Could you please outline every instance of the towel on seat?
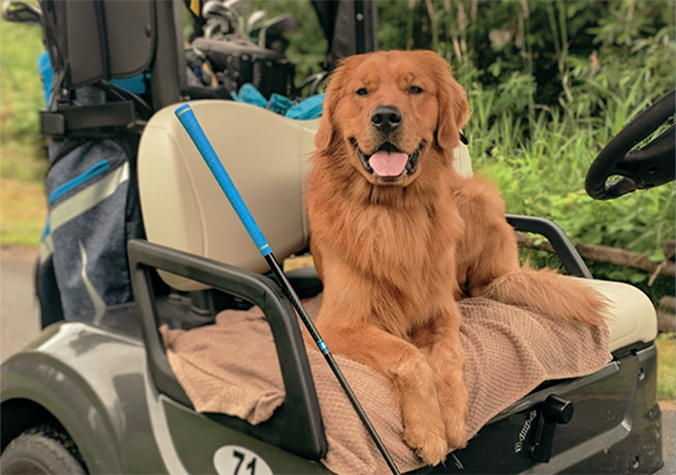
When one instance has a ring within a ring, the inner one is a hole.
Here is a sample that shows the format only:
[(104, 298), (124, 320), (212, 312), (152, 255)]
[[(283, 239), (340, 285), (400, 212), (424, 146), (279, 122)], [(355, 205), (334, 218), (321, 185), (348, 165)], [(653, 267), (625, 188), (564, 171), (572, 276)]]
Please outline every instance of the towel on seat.
[[(595, 330), (583, 324), (554, 321), (523, 309), (482, 298), (472, 298), (458, 303), (463, 314), (462, 341), (466, 357), (466, 382), (469, 393), (468, 436), (474, 436), (485, 423), (545, 381), (583, 376), (599, 370), (611, 359), (608, 349), (608, 329), (604, 326)], [(171, 366), (197, 411), (226, 413), (256, 424), (268, 419), (284, 399), (284, 388), (271, 332), (259, 308), (246, 311), (224, 311), (217, 316), (215, 325), (186, 331), (161, 328)], [(329, 448), (323, 463), (335, 473), (388, 473), (388, 468), (320, 352), (309, 343), (306, 347), (319, 401)], [(421, 467), (423, 463), (401, 439), (403, 428), (400, 413), (387, 378), (373, 369), (338, 355), (334, 356), (402, 473)], [(311, 316), (316, 316), (321, 302), (318, 297), (305, 305)]]

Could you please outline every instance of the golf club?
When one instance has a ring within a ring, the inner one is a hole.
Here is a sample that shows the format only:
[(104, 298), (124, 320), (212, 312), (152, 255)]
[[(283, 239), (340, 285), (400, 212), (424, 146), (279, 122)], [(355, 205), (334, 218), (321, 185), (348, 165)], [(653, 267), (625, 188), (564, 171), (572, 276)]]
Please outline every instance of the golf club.
[(237, 20), (238, 27), (237, 32), (240, 34), (244, 31), (244, 17), (250, 14), (252, 10), (252, 0), (228, 0), (225, 2), (225, 6), (233, 11)]
[(213, 38), (219, 33), (224, 35), (232, 32), (231, 25), (229, 21), (223, 19), (211, 18), (207, 22), (204, 28), (204, 38), (209, 39)]
[(188, 134), (203, 158), (254, 242), (270, 267), (283, 291), (290, 300), (317, 346), (325, 358), (385, 460), (394, 475), (400, 475), (398, 469), (342, 373), (336, 362), (282, 270), (263, 234), (255, 221), (204, 132), (189, 104), (184, 104), (175, 109), (174, 113)]
[(241, 31), (241, 16), (236, 10), (228, 6), (219, 0), (210, 0), (204, 4), (202, 11), (202, 17), (207, 20), (207, 27), (205, 30), (205, 37), (210, 37), (218, 31), (225, 33), (232, 33), (238, 35)]
[(252, 13), (249, 17), (247, 23), (247, 33), (250, 37), (254, 36), (251, 34), (260, 28), (267, 13), (265, 10), (257, 10)]
[(285, 43), (288, 41), (288, 37), (299, 29), (300, 25), (297, 19), (290, 14), (282, 14), (266, 22), (261, 28), (258, 37), (258, 45), (263, 48), (268, 49), (272, 49), (272, 46), (275, 41)]
[(2, 11), (2, 18), (7, 21), (13, 22), (30, 23), (42, 23), (42, 13), (39, 7), (33, 6), (20, 1), (8, 1), (3, 4)]
[(238, 12), (241, 18), (248, 15), (252, 12), (252, 0), (225, 0), (225, 6), (234, 10)]

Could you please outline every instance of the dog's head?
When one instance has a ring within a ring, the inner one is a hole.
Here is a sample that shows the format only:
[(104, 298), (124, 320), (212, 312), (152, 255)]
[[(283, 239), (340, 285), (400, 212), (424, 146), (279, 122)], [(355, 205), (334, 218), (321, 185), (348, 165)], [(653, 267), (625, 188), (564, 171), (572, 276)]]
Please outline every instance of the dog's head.
[(452, 77), (448, 63), (431, 51), (391, 51), (352, 56), (343, 61), (332, 75), (325, 100), (324, 113), (314, 142), (321, 155), (338, 146), (345, 153), (335, 154), (344, 159), (346, 155), (351, 166), (373, 185), (394, 186), (407, 186), (425, 172), (426, 167), (431, 171), (437, 169), (425, 161), (448, 161), (443, 166), (450, 166), (450, 151), (459, 144), (459, 130), (469, 117), (469, 108), (464, 91)]

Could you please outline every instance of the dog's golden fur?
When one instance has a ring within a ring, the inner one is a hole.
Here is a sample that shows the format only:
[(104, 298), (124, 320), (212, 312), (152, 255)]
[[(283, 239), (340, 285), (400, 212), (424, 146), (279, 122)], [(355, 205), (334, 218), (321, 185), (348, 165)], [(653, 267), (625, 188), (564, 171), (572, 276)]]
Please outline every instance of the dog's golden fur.
[[(316, 324), (331, 350), (367, 364), (391, 378), (405, 422), (404, 440), (428, 463), (436, 464), (444, 460), (449, 448), (463, 447), (466, 443), (467, 393), (464, 383), (464, 361), (459, 330), (461, 318), (456, 301), (466, 296), (483, 296), (560, 318), (600, 325), (603, 303), (591, 289), (575, 280), (544, 270), (520, 268), (514, 232), (504, 218), (505, 210), (498, 192), (481, 178), (462, 179), (452, 168), (453, 150), (459, 143), (459, 131), (470, 115), (465, 92), (452, 77), (447, 63), (434, 53), (393, 51), (349, 57), (336, 70), (327, 89), (324, 113), (315, 139), (316, 149), (306, 197), (311, 229), (311, 250), (324, 285), (324, 301)], [(378, 175), (363, 164), (356, 148), (365, 157), (372, 156), (386, 141), (410, 157), (421, 147), (417, 167), (396, 177)], [(395, 131), (383, 132), (372, 125), (374, 109), (380, 106), (396, 106), (401, 112), (402, 123)]]

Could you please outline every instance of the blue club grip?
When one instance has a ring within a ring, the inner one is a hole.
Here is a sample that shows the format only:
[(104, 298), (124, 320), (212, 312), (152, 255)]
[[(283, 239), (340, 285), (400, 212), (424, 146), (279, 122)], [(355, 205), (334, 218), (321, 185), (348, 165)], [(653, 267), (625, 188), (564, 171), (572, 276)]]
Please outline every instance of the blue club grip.
[(203, 130), (189, 104), (185, 104), (175, 109), (175, 114), (192, 140), (237, 214), (262, 255), (266, 256), (272, 252), (270, 247), (261, 231), (221, 162)]

